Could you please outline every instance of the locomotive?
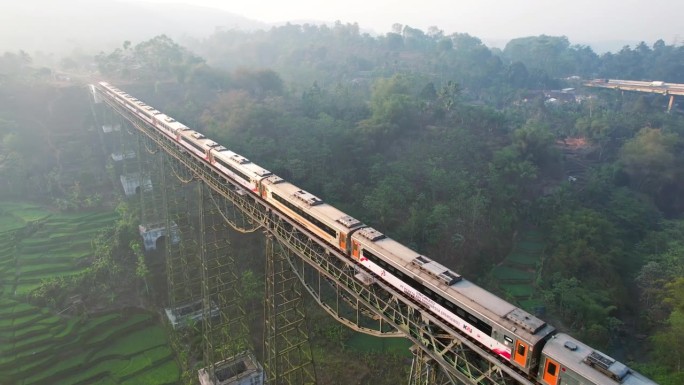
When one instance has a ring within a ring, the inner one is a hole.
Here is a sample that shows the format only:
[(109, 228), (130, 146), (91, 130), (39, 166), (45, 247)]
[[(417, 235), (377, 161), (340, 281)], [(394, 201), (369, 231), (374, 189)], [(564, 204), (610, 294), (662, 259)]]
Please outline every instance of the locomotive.
[(542, 385), (573, 385), (577, 384), (612, 385), (655, 385), (653, 381), (608, 356), (557, 330), (553, 326), (469, 281), (441, 264), (409, 248), (341, 211), (312, 194), (286, 181), (274, 174), (106, 82), (100, 82), (90, 88), (98, 90), (109, 103), (123, 107), (146, 122), (181, 149), (208, 165), (240, 194), (251, 194), (253, 198), (271, 210), (275, 210), (305, 228), (309, 233), (325, 242), (355, 263), (359, 271), (355, 277), (368, 286), (380, 281), (403, 294), (407, 299), (450, 326), (453, 331), (474, 342), (506, 364)]

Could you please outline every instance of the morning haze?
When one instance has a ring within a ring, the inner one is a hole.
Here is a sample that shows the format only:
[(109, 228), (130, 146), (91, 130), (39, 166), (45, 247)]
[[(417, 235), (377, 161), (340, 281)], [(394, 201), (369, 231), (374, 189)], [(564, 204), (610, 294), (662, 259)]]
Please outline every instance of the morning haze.
[(278, 383), (332, 385), (348, 384), (607, 385), (684, 385), (684, 47), (678, 36), (682, 1), (418, 0), (410, 4), (393, 0), (152, 0), (7, 0), (0, 12), (0, 385), (77, 384), (213, 385)]
[(215, 0), (135, 0), (123, 1), (101, 0), (94, 1), (80, 0), (51, 1), (47, 0), (30, 0), (4, 4), (0, 19), (0, 49), (51, 52), (118, 46), (122, 40), (141, 41), (162, 32), (177, 40), (182, 37), (205, 38), (217, 29), (268, 29), (271, 25), (289, 22), (332, 23), (338, 20), (344, 23), (358, 23), (361, 30), (374, 34), (385, 34), (396, 23), (427, 31), (433, 25), (447, 33), (466, 33), (479, 38), (487, 45), (502, 48), (512, 38), (538, 35), (567, 36), (572, 44), (590, 45), (597, 53), (618, 50), (627, 44), (633, 46), (642, 41), (650, 45), (659, 39), (676, 46), (680, 38), (679, 16), (684, 14), (684, 2), (662, 0), (646, 1), (599, 1), (581, 0), (569, 2), (534, 0), (507, 2), (493, 0), (465, 1), (428, 0), (418, 3), (381, 0), (371, 1), (354, 0), (327, 4), (315, 1), (254, 1), (230, 2)]

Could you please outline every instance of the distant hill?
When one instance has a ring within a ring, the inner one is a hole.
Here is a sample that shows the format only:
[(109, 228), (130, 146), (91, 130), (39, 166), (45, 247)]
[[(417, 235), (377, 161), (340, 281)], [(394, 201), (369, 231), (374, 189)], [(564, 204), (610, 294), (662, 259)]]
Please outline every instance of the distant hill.
[(0, 53), (22, 49), (30, 53), (41, 51), (48, 54), (70, 52), (77, 48), (87, 51), (107, 51), (122, 45), (123, 41), (128, 40), (135, 44), (163, 33), (176, 40), (182, 37), (190, 37), (199, 38), (207, 36), (217, 29), (231, 29), (252, 30), (269, 28), (268, 25), (227, 12), (210, 8), (177, 4), (167, 5), (136, 3), (117, 0), (24, 0), (4, 5), (0, 17)]

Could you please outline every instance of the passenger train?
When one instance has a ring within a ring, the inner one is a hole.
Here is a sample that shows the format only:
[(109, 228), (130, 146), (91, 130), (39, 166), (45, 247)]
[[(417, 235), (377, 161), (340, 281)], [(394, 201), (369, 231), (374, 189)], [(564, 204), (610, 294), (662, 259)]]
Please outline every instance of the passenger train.
[(601, 352), (597, 351), (566, 334), (558, 333), (553, 326), (463, 278), (457, 273), (392, 239), (263, 168), (179, 122), (106, 82), (90, 86), (97, 98), (101, 94), (110, 103), (120, 105), (150, 125), (180, 148), (214, 169), (235, 190), (242, 194), (248, 194), (265, 206), (291, 219), (356, 263), (358, 272), (355, 277), (368, 286), (380, 281), (390, 286), (430, 314), (519, 372), (541, 385), (573, 385), (577, 384), (614, 385), (654, 385), (654, 382)]

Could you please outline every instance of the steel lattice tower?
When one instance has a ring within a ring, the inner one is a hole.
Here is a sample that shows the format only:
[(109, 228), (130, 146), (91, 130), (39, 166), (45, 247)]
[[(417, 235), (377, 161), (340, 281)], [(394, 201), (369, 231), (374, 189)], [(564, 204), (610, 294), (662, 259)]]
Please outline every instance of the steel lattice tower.
[(201, 250), (203, 329), (202, 333), (203, 343), (203, 355), (210, 377), (215, 378), (216, 364), (235, 356), (248, 349), (249, 333), (245, 319), (246, 315), (243, 305), (240, 281), (239, 270), (232, 253), (229, 235), (229, 227), (216, 201), (204, 183), (198, 183), (197, 187), (200, 205), (200, 240)]
[(293, 385), (314, 384), (316, 380), (309, 340), (300, 281), (294, 273), (288, 260), (293, 257), (275, 241), (271, 235), (266, 233), (266, 284), (265, 307), (264, 366), (269, 384), (288, 384)]

